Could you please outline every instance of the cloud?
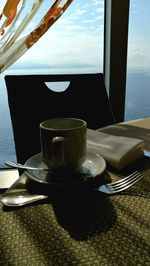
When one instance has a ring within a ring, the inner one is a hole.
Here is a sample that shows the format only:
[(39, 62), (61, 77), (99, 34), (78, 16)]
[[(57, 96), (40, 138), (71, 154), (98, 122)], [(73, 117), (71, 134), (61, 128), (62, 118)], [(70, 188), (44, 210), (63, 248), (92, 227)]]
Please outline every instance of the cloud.
[(99, 4), (103, 5), (104, 0), (91, 0), (92, 4), (97, 5), (101, 5)]
[(90, 64), (98, 66), (101, 64), (102, 66), (102, 60), (103, 56), (101, 46), (102, 48), (102, 43), (100, 46), (100, 41), (98, 36), (94, 36), (84, 33), (80, 33), (77, 35), (66, 36), (66, 38), (60, 33), (58, 36), (56, 32), (50, 32), (52, 33), (44, 37), (40, 40), (38, 44), (35, 44), (35, 47), (33, 47), (21, 58), (22, 62), (26, 62), (31, 61), (30, 57), (34, 63), (41, 64), (46, 64), (54, 67), (60, 65), (68, 65), (73, 66), (72, 65), (76, 64), (80, 65), (85, 64), (89, 65)]
[(130, 41), (128, 47), (128, 68), (138, 68), (140, 69), (145, 68), (149, 68), (150, 66), (150, 57), (149, 46), (149, 42), (146, 42), (146, 40), (142, 38), (133, 38), (135, 39), (130, 39)]
[(102, 65), (103, 55), (103, 21), (101, 21), (103, 17), (104, 10), (102, 8), (102, 1), (98, 1), (90, 0), (85, 3), (77, 1), (73, 1), (73, 2), (66, 12), (60, 18), (38, 42), (25, 53), (18, 61), (23, 63), (32, 62), (38, 64), (45, 64), (45, 63), (49, 66), (68, 65), (79, 64), (90, 64), (98, 66)]

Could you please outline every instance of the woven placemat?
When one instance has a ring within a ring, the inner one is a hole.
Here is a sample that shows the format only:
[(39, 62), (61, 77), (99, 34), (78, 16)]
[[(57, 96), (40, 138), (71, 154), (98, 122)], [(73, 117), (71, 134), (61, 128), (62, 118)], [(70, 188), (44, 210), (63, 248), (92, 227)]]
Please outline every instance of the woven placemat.
[(91, 192), (81, 195), (77, 194), (69, 198), (60, 196), (31, 206), (27, 206), (20, 208), (12, 209), (4, 208), (2, 211), (2, 205), (0, 205), (0, 265), (22, 266), (31, 265), (29, 266), (64, 265), (79, 265), (83, 266), (96, 265), (149, 265), (150, 261), (149, 251), (150, 247), (149, 228), (150, 200), (147, 198), (136, 196), (119, 195), (109, 197), (98, 192)]
[[(149, 232), (150, 216), (150, 160), (147, 158), (143, 158), (139, 165), (144, 178), (131, 188), (119, 195), (111, 196), (105, 195), (97, 191), (88, 190), (68, 193), (54, 193), (50, 194), (48, 199), (35, 204), (17, 208), (7, 208), (0, 205), (0, 265), (19, 266), (24, 266), (28, 265), (33, 266), (43, 266), (52, 265), (69, 266), (73, 265), (78, 266), (100, 265), (104, 266), (117, 265), (140, 265), (144, 266), (150, 264), (150, 257), (149, 253), (150, 247), (150, 236)], [(24, 175), (20, 176), (20, 184), (16, 185), (10, 193), (42, 192), (42, 187), (35, 184)]]

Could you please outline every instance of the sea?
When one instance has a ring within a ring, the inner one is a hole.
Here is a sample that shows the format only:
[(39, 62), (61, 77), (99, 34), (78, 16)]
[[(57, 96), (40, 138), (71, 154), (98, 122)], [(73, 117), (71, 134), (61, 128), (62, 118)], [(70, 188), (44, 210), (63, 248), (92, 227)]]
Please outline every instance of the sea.
[[(38, 74), (56, 74), (60, 73), (65, 74), (70, 73), (98, 73), (99, 71), (95, 69), (84, 68), (80, 69), (60, 69), (55, 69), (15, 69), (7, 70), (3, 73), (0, 74), (0, 168), (4, 168), (6, 167), (3, 162), (5, 160), (12, 160), (16, 161), (15, 147), (14, 142), (11, 121), (8, 104), (6, 88), (4, 78), (5, 75)], [(150, 70), (137, 70), (132, 70), (128, 71), (127, 76), (126, 86), (127, 90), (126, 90), (125, 113), (125, 121), (135, 119), (146, 117), (150, 117)]]

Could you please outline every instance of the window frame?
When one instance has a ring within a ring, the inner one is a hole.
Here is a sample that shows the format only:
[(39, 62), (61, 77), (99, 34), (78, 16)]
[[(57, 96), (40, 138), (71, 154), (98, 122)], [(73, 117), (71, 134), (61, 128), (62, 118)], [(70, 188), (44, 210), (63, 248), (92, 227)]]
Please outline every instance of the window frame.
[(105, 0), (104, 11), (104, 65), (103, 63), (104, 69), (104, 75), (106, 87), (110, 102), (116, 121), (116, 122), (120, 122), (124, 121), (125, 109), (126, 80), (127, 64), (128, 35), (129, 19), (129, 14), (130, 0), (126, 0), (122, 1), (118, 0)]

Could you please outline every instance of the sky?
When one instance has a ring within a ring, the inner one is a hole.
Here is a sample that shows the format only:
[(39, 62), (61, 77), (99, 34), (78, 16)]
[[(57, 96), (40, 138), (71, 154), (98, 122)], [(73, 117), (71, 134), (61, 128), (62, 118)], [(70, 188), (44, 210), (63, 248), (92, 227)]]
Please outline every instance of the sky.
[[(16, 62), (16, 67), (20, 63), (26, 64), (30, 62), (49, 67), (70, 67), (98, 66), (102, 68), (103, 62), (103, 34), (104, 4), (103, 0), (74, 0), (65, 12), (55, 23), (43, 37)], [(49, 2), (53, 3), (53, 1), (46, 0), (44, 5), (48, 4)]]
[(141, 68), (142, 69), (148, 69), (150, 70), (150, 22), (150, 0), (130, 0), (130, 9), (129, 28), (129, 32), (128, 53), (128, 67), (131, 69)]
[[(41, 39), (18, 60), (13, 66), (13, 68), (22, 67), (33, 65), (40, 66), (47, 68), (61, 68), (74, 67), (78, 68), (87, 67), (98, 67), (101, 71), (103, 68), (103, 44), (104, 22), (104, 0), (74, 0), (69, 7), (64, 13)], [(130, 0), (129, 36), (128, 49), (128, 69), (150, 69), (150, 51), (149, 47), (150, 41), (150, 18), (149, 14), (150, 6), (150, 0)], [(54, 1), (45, 0), (41, 8), (40, 12), (31, 23), (29, 28), (35, 26), (39, 15), (43, 14)], [(30, 3), (35, 1), (31, 0)]]

